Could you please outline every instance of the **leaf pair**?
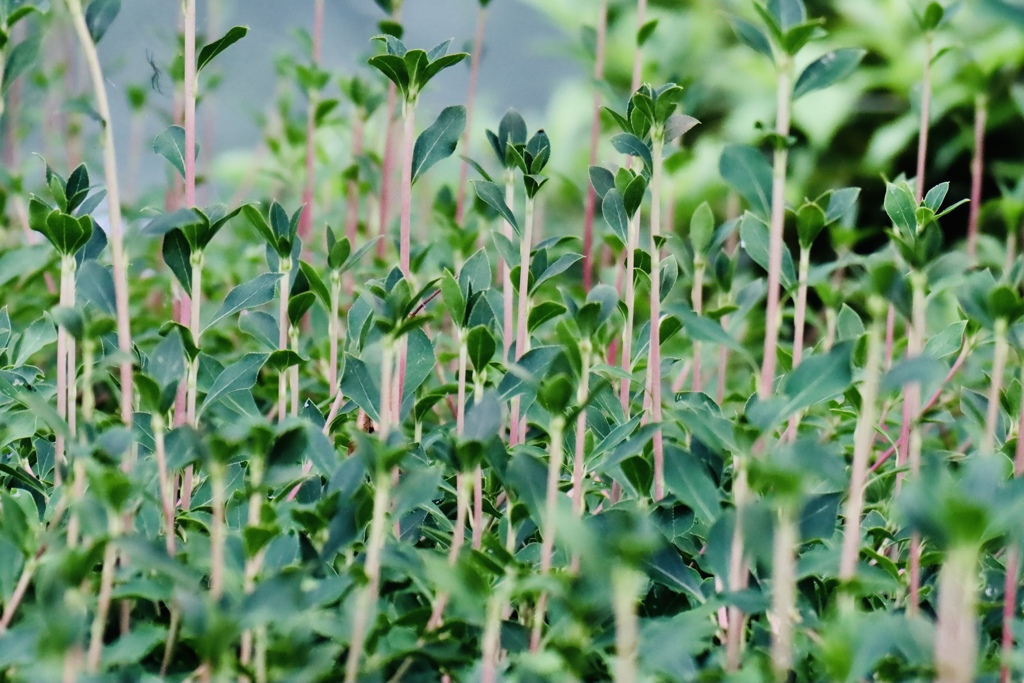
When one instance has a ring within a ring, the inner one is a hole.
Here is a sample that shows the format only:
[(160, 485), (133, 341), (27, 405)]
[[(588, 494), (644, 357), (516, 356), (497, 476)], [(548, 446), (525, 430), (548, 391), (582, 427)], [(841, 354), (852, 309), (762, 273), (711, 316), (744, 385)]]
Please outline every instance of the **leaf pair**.
[(372, 56), (368, 61), (369, 64), (385, 75), (401, 92), (406, 103), (412, 105), (416, 103), (419, 94), (431, 79), (443, 70), (462, 61), (469, 55), (463, 52), (447, 54), (451, 40), (441, 43), (428, 52), (421, 49), (408, 50), (401, 40), (391, 35), (381, 35), (373, 38), (385, 44), (386, 54)]
[(245, 205), (241, 211), (280, 259), (289, 259), (297, 240), (297, 233), (299, 221), (303, 208), (301, 207), (289, 217), (282, 206), (276, 200), (270, 205), (269, 220), (255, 205)]
[(594, 166), (590, 170), (590, 177), (597, 196), (601, 201), (602, 213), (606, 222), (623, 245), (628, 244), (629, 223), (641, 206), (647, 187), (647, 180), (645, 176), (625, 168), (620, 168), (615, 175), (605, 168)]

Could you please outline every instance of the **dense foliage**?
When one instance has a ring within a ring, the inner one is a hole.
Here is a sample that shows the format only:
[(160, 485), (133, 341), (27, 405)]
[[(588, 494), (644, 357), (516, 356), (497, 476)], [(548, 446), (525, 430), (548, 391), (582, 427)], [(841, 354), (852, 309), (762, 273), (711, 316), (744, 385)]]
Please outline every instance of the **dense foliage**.
[[(543, 0), (543, 9), (581, 39), (575, 52), (596, 78), (560, 89), (544, 121), (473, 110), (491, 2), (464, 2), (477, 16), (477, 35), (423, 50), (403, 43), (401, 0), (375, 0), (383, 15), (359, 74), (332, 74), (319, 56), (330, 31), (323, 0), (311, 2), (312, 29), (277, 64), (282, 84), (259, 148), (238, 162), (197, 156), (205, 94), (217, 90), (217, 56), (248, 35), (244, 26), (204, 39), (194, 0), (182, 0), (181, 35), (152, 60), (154, 80), (125, 89), (134, 119), (157, 110), (170, 123), (144, 151), (135, 134), (130, 169), (119, 168), (111, 83), (95, 50), (119, 12), (121, 0), (0, 0), (3, 148), (0, 296), (0, 681), (86, 680), (403, 681), (1006, 681), (1024, 674), (1019, 593), (1024, 431), (1024, 262), (1016, 255), (1024, 211), (1021, 138), (1024, 7), (1009, 0), (904, 3), (885, 0), (719, 2)], [(469, 67), (470, 89), (436, 110), (419, 97), (445, 69)], [(164, 61), (176, 88), (172, 107), (151, 99)], [(165, 187), (135, 187), (140, 163), (166, 170)], [(79, 73), (87, 96), (61, 90), (65, 74)]]

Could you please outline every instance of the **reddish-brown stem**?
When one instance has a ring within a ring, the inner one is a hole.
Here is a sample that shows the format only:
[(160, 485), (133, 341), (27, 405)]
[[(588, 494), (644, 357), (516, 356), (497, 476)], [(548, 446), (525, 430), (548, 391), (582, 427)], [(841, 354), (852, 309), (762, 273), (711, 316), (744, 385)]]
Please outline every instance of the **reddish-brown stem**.
[(927, 157), (930, 120), (932, 47), (933, 36), (930, 32), (925, 35), (925, 58), (924, 62), (921, 97), (919, 137), (917, 156), (916, 199), (919, 204), (924, 195), (926, 163)]
[(971, 189), (968, 230), (966, 247), (968, 256), (972, 262), (976, 259), (976, 255), (981, 204), (981, 197), (984, 168), (984, 142), (988, 111), (988, 100), (986, 94), (978, 94), (975, 99), (974, 138), (974, 151), (971, 167)]
[(195, 207), (195, 157), (196, 123), (195, 119), (197, 90), (196, 55), (196, 9), (195, 0), (185, 0), (184, 35), (184, 92), (185, 164), (185, 207)]
[[(487, 6), (481, 2), (478, 11), (470, 64), (470, 72), (466, 104), (466, 125), (462, 141), (463, 156), (467, 159), (470, 155), (472, 136), (472, 126), (476, 91), (478, 79), (487, 11)], [(456, 209), (456, 222), (460, 224), (464, 215), (466, 191), (466, 186), (468, 178), (468, 162), (464, 159), (461, 165), (457, 190)]]
[[(940, 397), (944, 387), (952, 378), (966, 359), (969, 351), (969, 347), (965, 339), (962, 344), (961, 351), (958, 357), (949, 371), (942, 384), (923, 407), (920, 412), (918, 418), (926, 413), (933, 407)], [(877, 459), (870, 469), (871, 473), (875, 471), (891, 457), (897, 450), (897, 445), (893, 445), (881, 456)]]
[(385, 116), (385, 135), (382, 165), (381, 185), (379, 209), (379, 234), (381, 238), (377, 244), (377, 258), (384, 258), (387, 240), (386, 239), (389, 225), (392, 182), (395, 152), (394, 135), (395, 124), (394, 120), (397, 103), (397, 92), (395, 86), (392, 82), (389, 86)]
[[(351, 244), (355, 244), (358, 234), (359, 208), (359, 202), (358, 181), (351, 178), (347, 183), (346, 223), (345, 233)], [(354, 163), (363, 152), (364, 137), (365, 115), (363, 111), (359, 109), (354, 117), (351, 134), (351, 149), (352, 163)]]
[[(302, 196), (303, 208), (298, 229), (298, 235), (303, 241), (305, 249), (308, 253), (310, 247), (309, 243), (312, 232), (314, 194), (315, 186), (315, 113), (319, 98), (317, 92), (311, 90), (308, 95), (305, 148), (305, 183)], [(314, 12), (312, 56), (312, 64), (315, 69), (320, 60), (324, 18), (324, 0), (315, 0), (314, 7)]]
[[(634, 270), (635, 252), (638, 240), (639, 224), (639, 212), (629, 222), (625, 259), (625, 267), (623, 272), (622, 283), (624, 290), (624, 299), (627, 309), (626, 319), (622, 335), (622, 348), (621, 367), (627, 373), (631, 374), (632, 368), (632, 347), (635, 301), (635, 289)], [(629, 418), (631, 401), (630, 390), (631, 379), (627, 377), (621, 380), (620, 389), (620, 401), (625, 417)]]
[(406, 102), (404, 106), (403, 115), (403, 155), (401, 173), (401, 215), (400, 238), (400, 265), (402, 272), (406, 279), (411, 279), (410, 260), (410, 241), (412, 197), (412, 166), (415, 137), (414, 132), (415, 110), (415, 102)]
[[(593, 271), (593, 230), (596, 208), (596, 192), (592, 184), (588, 184), (584, 207), (583, 266), (584, 290), (589, 291), (592, 285)], [(607, 23), (607, 0), (601, 0), (596, 29), (597, 39), (594, 74), (595, 84), (603, 81), (606, 45)], [(592, 116), (589, 159), (589, 166), (596, 166), (600, 134), (600, 115), (601, 97), (600, 90), (595, 87), (593, 95), (593, 112)]]
[[(641, 83), (643, 61), (642, 46), (638, 43), (635, 49), (631, 85), (631, 92), (636, 92)], [(638, 0), (637, 5), (637, 36), (643, 27), (646, 21), (647, 0)]]
[(8, 601), (4, 606), (3, 612), (0, 616), (0, 637), (4, 634), (8, 628), (18, 607), (23, 599), (26, 593), (38, 563), (38, 557), (41, 553), (41, 550), (37, 555), (26, 559), (12, 595)]

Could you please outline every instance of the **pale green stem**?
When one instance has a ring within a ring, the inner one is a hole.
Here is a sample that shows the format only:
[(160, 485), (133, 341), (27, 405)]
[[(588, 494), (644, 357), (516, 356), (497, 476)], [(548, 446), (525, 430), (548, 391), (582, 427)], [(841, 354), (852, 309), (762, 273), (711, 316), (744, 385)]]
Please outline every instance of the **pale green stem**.
[(794, 627), (797, 616), (796, 607), (796, 554), (798, 538), (797, 534), (798, 530), (791, 505), (785, 502), (777, 509), (777, 524), (773, 540), (773, 567), (772, 610), (774, 618), (771, 653), (773, 673), (776, 681), (781, 683), (786, 681), (792, 668)]
[[(851, 478), (844, 514), (844, 534), (839, 569), (840, 581), (848, 582), (855, 578), (861, 538), (861, 523), (868, 466), (874, 438), (874, 431), (878, 409), (878, 391), (883, 355), (883, 313), (886, 309), (886, 303), (879, 297), (873, 297), (869, 304), (871, 319), (868, 330), (866, 363), (860, 389), (861, 407), (854, 433), (854, 447)], [(850, 601), (850, 596), (846, 594), (845, 599)], [(847, 607), (853, 603), (843, 603)]]
[[(691, 302), (693, 310), (696, 314), (701, 315), (703, 306), (703, 290), (706, 261), (703, 255), (697, 254), (693, 259), (694, 279), (691, 292)], [(699, 340), (694, 339), (692, 343), (693, 348), (691, 372), (692, 376), (692, 391), (697, 392), (702, 392), (702, 382), (701, 345)]]
[(994, 455), (996, 431), (998, 426), (1000, 409), (1000, 399), (1009, 349), (1009, 344), (1007, 338), (1007, 319), (999, 318), (995, 321), (993, 362), (991, 372), (991, 380), (985, 424), (985, 429), (979, 450), (982, 456)]
[[(554, 416), (551, 421), (549, 432), (549, 458), (545, 508), (545, 513), (543, 518), (542, 543), (540, 555), (540, 575), (545, 578), (550, 572), (553, 556), (557, 519), (557, 508), (559, 492), (559, 484), (563, 462), (563, 437), (565, 422), (562, 416)], [(530, 641), (530, 652), (536, 652), (539, 648), (546, 611), (548, 596), (547, 592), (543, 592), (539, 597), (533, 617), (533, 625)]]
[(787, 173), (788, 148), (783, 141), (788, 138), (790, 129), (792, 64), (788, 57), (782, 57), (777, 66), (776, 133), (781, 138), (774, 153), (771, 215), (769, 237), (769, 259), (764, 348), (759, 389), (759, 397), (766, 398), (773, 394), (780, 321), (780, 278), (784, 240), (783, 235), (785, 215), (785, 193)]
[(100, 587), (97, 602), (96, 612), (91, 626), (90, 641), (87, 657), (87, 669), (90, 673), (97, 674), (99, 670), (104, 640), (104, 635), (111, 602), (115, 568), (117, 557), (116, 540), (120, 533), (120, 516), (108, 513), (110, 537), (105, 544), (101, 573)]
[(950, 548), (947, 552), (945, 561), (939, 571), (935, 637), (935, 653), (936, 683), (971, 683), (975, 681), (978, 652), (977, 601), (977, 548), (971, 545)]
[[(587, 417), (585, 408), (580, 408), (576, 422), (576, 437), (573, 472), (573, 508), (576, 516), (582, 516), (584, 511), (583, 483), (585, 476), (585, 448)], [(578, 406), (582, 406), (586, 403), (589, 393), (589, 380), (593, 350), (591, 339), (587, 338), (581, 341), (579, 346), (581, 361), (581, 375), (576, 397)]]
[(330, 295), (329, 330), (329, 345), (330, 343), (328, 376), (329, 396), (333, 399), (339, 391), (338, 380), (338, 363), (340, 328), (339, 310), (342, 284), (342, 279), (338, 271), (332, 271), (330, 276), (331, 286)]
[[(661, 223), (661, 201), (663, 166), (664, 132), (662, 126), (656, 126), (652, 133), (652, 145), (653, 167), (651, 187), (652, 197), (650, 216), (651, 227), (650, 344), (647, 377), (647, 393), (651, 402), (651, 420), (658, 426), (662, 420), (662, 376), (661, 371), (660, 312), (661, 293), (660, 284), (661, 256), (659, 243)], [(660, 500), (664, 494), (664, 457), (663, 436), (660, 426), (653, 437), (654, 483), (654, 500)]]
[(356, 683), (368, 628), (375, 616), (379, 590), (381, 557), (386, 537), (387, 525), (387, 515), (390, 504), (391, 474), (382, 470), (376, 475), (372, 515), (366, 549), (365, 572), (369, 581), (358, 596), (353, 617), (352, 631), (344, 678), (345, 683)]
[[(521, 359), (529, 350), (528, 318), (529, 312), (529, 273), (531, 257), (535, 202), (533, 198), (527, 197), (526, 202), (524, 226), (522, 238), (520, 244), (520, 273), (518, 295), (518, 313), (516, 321), (516, 356), (517, 360)], [(519, 443), (525, 441), (526, 434), (525, 421), (520, 419), (521, 398), (517, 396), (512, 399), (510, 412), (512, 428), (516, 431), (517, 438), (512, 443)]]
[(641, 590), (645, 577), (635, 569), (618, 563), (612, 568), (611, 575), (613, 608), (615, 619), (616, 656), (614, 666), (614, 683), (636, 683), (640, 680), (637, 668), (637, 661), (639, 645), (639, 622), (636, 611), (637, 594)]

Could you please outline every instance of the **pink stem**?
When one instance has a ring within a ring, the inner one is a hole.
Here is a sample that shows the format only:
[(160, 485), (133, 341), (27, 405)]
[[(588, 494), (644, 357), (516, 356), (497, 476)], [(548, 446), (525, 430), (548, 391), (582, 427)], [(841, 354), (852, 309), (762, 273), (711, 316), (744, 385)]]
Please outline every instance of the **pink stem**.
[(984, 165), (984, 143), (988, 109), (987, 104), (987, 97), (983, 94), (979, 94), (975, 101), (974, 142), (974, 152), (971, 168), (972, 177), (971, 188), (971, 199), (969, 207), (969, 219), (967, 241), (967, 253), (972, 262), (975, 260), (976, 256)]
[(925, 37), (925, 59), (923, 71), (919, 141), (917, 159), (916, 198), (919, 203), (924, 195), (925, 177), (930, 119), (931, 79), (932, 37), (930, 33)]
[(377, 244), (377, 258), (384, 258), (389, 220), (389, 213), (391, 197), (391, 178), (393, 174), (394, 158), (394, 117), (396, 106), (397, 96), (395, 84), (389, 84), (386, 110), (384, 151), (383, 155), (379, 212), (379, 233), (381, 237)]
[[(641, 86), (642, 68), (642, 49), (638, 42), (635, 50), (632, 75), (631, 87), (631, 93), (634, 93)], [(647, 0), (638, 0), (637, 7), (637, 32), (639, 35), (639, 30), (643, 27), (646, 21)]]
[[(478, 11), (474, 40), (471, 56), (470, 73), (466, 106), (466, 125), (462, 143), (463, 155), (470, 158), (472, 135), (472, 125), (475, 101), (475, 95), (477, 86), (487, 12), (486, 5), (481, 4)], [(464, 215), (466, 188), (468, 177), (468, 161), (462, 160), (457, 191), (456, 212), (456, 222), (461, 224)]]
[[(584, 263), (583, 268), (584, 290), (589, 291), (592, 285), (593, 271), (593, 228), (596, 210), (596, 192), (592, 184), (588, 183), (585, 202), (584, 231)], [(602, 0), (599, 10), (598, 20), (596, 29), (597, 37), (594, 76), (597, 83), (603, 80), (606, 45), (607, 23), (607, 0)], [(596, 165), (600, 135), (600, 115), (601, 93), (596, 87), (593, 96), (593, 111), (591, 129), (589, 163), (590, 167)]]
[[(310, 92), (307, 115), (305, 150), (305, 184), (302, 197), (304, 208), (300, 218), (298, 233), (305, 245), (305, 249), (309, 251), (309, 242), (312, 232), (314, 191), (315, 191), (315, 114), (318, 98), (316, 93)], [(317, 66), (320, 60), (324, 18), (324, 0), (315, 0), (314, 13), (312, 59), (313, 67)]]

